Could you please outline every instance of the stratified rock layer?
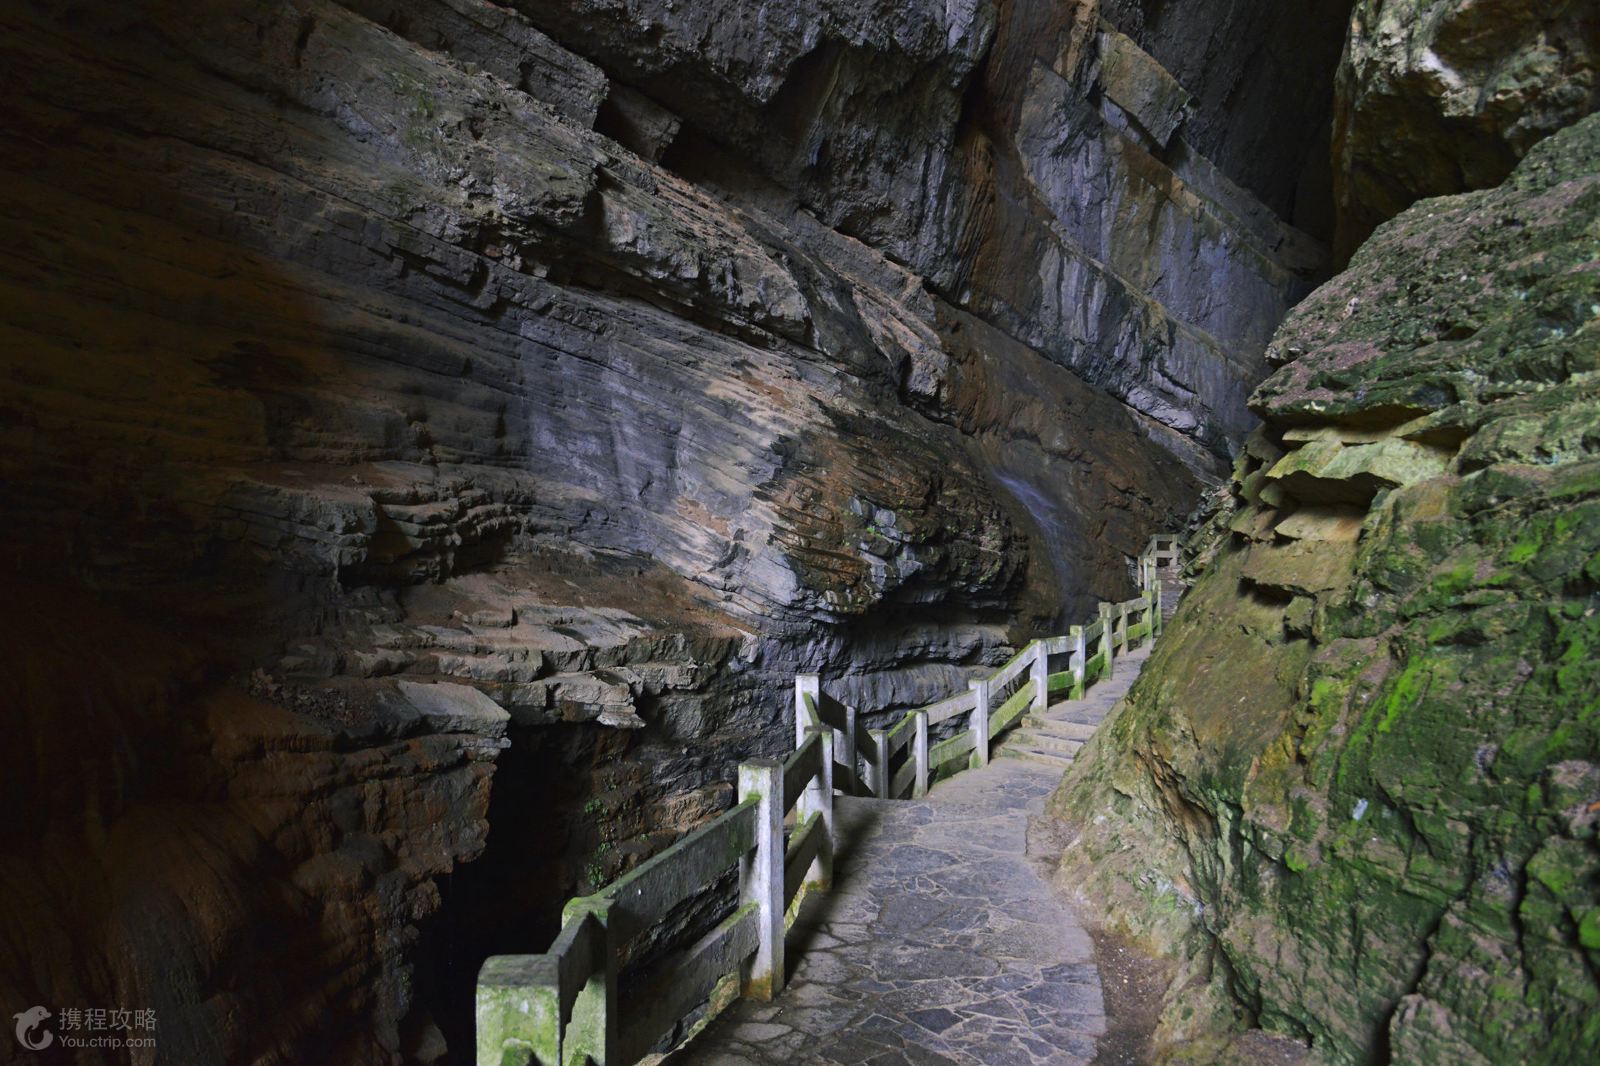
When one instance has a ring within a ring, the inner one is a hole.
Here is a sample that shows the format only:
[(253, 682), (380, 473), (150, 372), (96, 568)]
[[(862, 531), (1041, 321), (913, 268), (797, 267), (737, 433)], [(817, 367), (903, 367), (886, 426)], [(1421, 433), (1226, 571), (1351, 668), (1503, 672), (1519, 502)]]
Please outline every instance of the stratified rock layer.
[[(1085, 103), (1093, 84), (1050, 73), (1028, 99), (1071, 108), (1093, 151), (1078, 168), (1119, 167), (1079, 197), (1035, 107), (1028, 151), (1082, 237), (1047, 235), (1048, 263), (1012, 255), (1009, 225), (1049, 229), (1046, 214), (967, 210), (1003, 183), (957, 148), (999, 19), (992, 4), (795, 5), (784, 19), (695, 5), (492, 4), (476, 0), (143, 0), (6, 6), (0, 273), (0, 510), (7, 527), (8, 671), (20, 678), (0, 782), (19, 818), (0, 857), (0, 1000), (58, 1005), (151, 1005), (175, 1032), (164, 1048), (184, 1061), (436, 1061), (472, 1042), (461, 1000), (484, 953), (543, 949), (563, 899), (614, 877), (728, 804), (733, 762), (787, 746), (785, 686), (805, 667), (871, 711), (932, 700), (1060, 615), (1129, 594), (1128, 560), (1224, 469), (1221, 426), (1239, 426), (1270, 327), (1317, 269), (1318, 250), (1258, 208), (1245, 219), (1192, 191)], [(1119, 90), (1129, 99), (1172, 80), (1133, 52)], [(1200, 292), (1213, 273), (1253, 285), (1239, 314)], [(961, 277), (1010, 258), (990, 295), (965, 297)], [(1055, 308), (1048, 329), (1022, 328), (1040, 300)], [(1016, 112), (993, 132), (1009, 160)], [(1139, 268), (1157, 244), (1166, 267)]]
[[(1263, 0), (1229, 5), (1221, 22), (1167, 3), (783, 0), (246, 0), (22, 1), (4, 7), (0, 300), (0, 505), (14, 636), (0, 644), (23, 685), (0, 776), (14, 809), (39, 812), (4, 840), (0, 1001), (138, 1003), (155, 987), (195, 1061), (435, 1061), (472, 1040), (460, 998), (483, 954), (543, 949), (564, 897), (611, 879), (728, 804), (732, 763), (787, 746), (785, 686), (807, 668), (873, 715), (938, 697), (1052, 622), (1130, 593), (1130, 558), (1228, 469), (1274, 326), (1324, 270), (1326, 227), (1304, 221), (1301, 172), (1318, 153), (1346, 0), (1319, 0), (1289, 40)], [(144, 891), (164, 909), (133, 935), (124, 928)], [(1327, 61), (1307, 80), (1282, 63), (1303, 46)], [(267, 938), (273, 966), (245, 964)]]
[(1126, 702), (1077, 762), (1054, 799), (1054, 810), (1079, 826), (1060, 876), (1089, 897), (1119, 901), (1133, 933), (1188, 945), (1188, 966), (1163, 1021), (1167, 1037), (1192, 1036), (1216, 1021), (1206, 1005), (1309, 1041), (1331, 1063), (1565, 1063), (1585, 1060), (1600, 1040), (1600, 532), (1600, 117), (1541, 142), (1498, 190), (1422, 202), (1380, 229), (1347, 271), (1299, 306), (1276, 336), (1272, 356), (1289, 361), (1252, 398), (1265, 423), (1237, 464), (1230, 497), (1209, 528), (1212, 555)]

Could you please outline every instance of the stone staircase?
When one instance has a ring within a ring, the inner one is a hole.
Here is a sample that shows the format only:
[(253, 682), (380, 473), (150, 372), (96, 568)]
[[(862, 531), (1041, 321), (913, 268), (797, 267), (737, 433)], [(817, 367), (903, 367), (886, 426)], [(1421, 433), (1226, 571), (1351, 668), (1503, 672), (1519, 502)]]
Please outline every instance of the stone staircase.
[(1084, 699), (1053, 703), (1044, 714), (1029, 713), (995, 748), (994, 757), (1018, 758), (1064, 770), (1110, 711), (1127, 694), (1151, 650), (1146, 647), (1128, 653), (1118, 659), (1114, 676), (1089, 689)]
[[(1028, 713), (994, 750), (995, 757), (1018, 758), (1065, 769), (1116, 703), (1125, 695), (1148, 653), (1146, 648), (1128, 654), (1118, 660), (1117, 676), (1088, 690), (1085, 699), (1053, 703), (1043, 714)], [(1179, 568), (1174, 565), (1160, 567), (1156, 573), (1161, 587), (1163, 619), (1170, 619), (1186, 586), (1178, 577)]]
[(1094, 732), (1097, 723), (1091, 724), (1047, 716), (1027, 717), (1016, 731), (1004, 741), (995, 754), (1004, 757), (1018, 757), (1065, 766), (1071, 762), (1076, 753)]
[(1179, 576), (1179, 567), (1163, 567), (1159, 572), (1159, 579), (1161, 587), (1163, 620), (1169, 620), (1176, 611), (1180, 598), (1187, 589), (1187, 585)]

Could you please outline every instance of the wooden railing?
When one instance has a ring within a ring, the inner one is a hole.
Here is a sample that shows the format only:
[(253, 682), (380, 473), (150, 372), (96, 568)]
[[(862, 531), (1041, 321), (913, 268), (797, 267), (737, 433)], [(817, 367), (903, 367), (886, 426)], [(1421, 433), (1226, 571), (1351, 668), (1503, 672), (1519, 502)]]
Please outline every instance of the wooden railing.
[[(833, 831), (832, 734), (808, 729), (786, 761), (759, 760), (739, 766), (737, 802), (732, 808), (597, 893), (570, 901), (564, 910), (562, 930), (544, 955), (490, 957), (480, 970), (477, 993), (478, 1063), (603, 1064), (636, 1062), (698, 1004), (706, 1001), (721, 978), (738, 971), (744, 995), (768, 1000), (780, 991), (784, 980), (785, 915), (804, 886), (825, 890), (831, 880)], [(733, 912), (690, 946), (653, 965), (648, 980), (625, 981), (630, 948), (680, 904), (699, 895), (736, 867), (739, 879), (739, 900)], [(795, 814), (792, 831), (785, 834), (785, 818)]]
[(1144, 551), (1139, 558), (1139, 574), (1140, 588), (1148, 590), (1156, 583), (1156, 569), (1167, 567), (1176, 567), (1181, 563), (1180, 550), (1180, 537), (1175, 534), (1157, 534), (1150, 538)]
[(1137, 562), (1141, 595), (1121, 603), (1099, 603), (1095, 621), (1070, 627), (1066, 635), (1034, 640), (991, 676), (970, 681), (968, 690), (908, 712), (887, 730), (862, 729), (856, 710), (821, 692), (819, 675), (807, 674), (797, 676), (797, 723), (811, 706), (819, 712), (808, 727), (820, 725), (833, 731), (835, 751), (841, 753), (834, 779), (841, 792), (887, 799), (920, 798), (935, 779), (988, 762), (994, 741), (1032, 710), (1042, 714), (1057, 693), (1078, 700), (1095, 681), (1111, 677), (1116, 659), (1152, 641), (1162, 628), (1160, 569), (1178, 562), (1177, 536), (1153, 536)]
[[(1079, 699), (1096, 680), (1111, 677), (1116, 660), (1161, 632), (1160, 567), (1178, 562), (1176, 537), (1154, 536), (1137, 563), (1141, 595), (1120, 603), (1100, 603), (1094, 622), (1070, 627), (1067, 634), (1033, 641), (991, 676), (971, 681), (967, 690), (906, 713), (888, 729), (865, 729), (856, 710), (822, 692), (818, 674), (795, 677), (796, 749), (785, 761), (758, 760), (739, 765), (736, 805), (607, 887), (566, 904), (561, 930), (547, 954), (490, 957), (479, 972), (477, 992), (477, 1066), (535, 1063), (541, 1066), (615, 1066), (634, 1063), (670, 1034), (726, 978), (737, 973), (742, 995), (769, 1000), (783, 989), (787, 924), (800, 892), (830, 887), (834, 854), (833, 793), (890, 799), (923, 796), (936, 778), (988, 762), (993, 741), (1033, 709), (1043, 713), (1053, 693)], [(738, 903), (715, 927), (688, 945), (639, 968), (629, 961), (682, 903), (695, 899), (737, 869)]]

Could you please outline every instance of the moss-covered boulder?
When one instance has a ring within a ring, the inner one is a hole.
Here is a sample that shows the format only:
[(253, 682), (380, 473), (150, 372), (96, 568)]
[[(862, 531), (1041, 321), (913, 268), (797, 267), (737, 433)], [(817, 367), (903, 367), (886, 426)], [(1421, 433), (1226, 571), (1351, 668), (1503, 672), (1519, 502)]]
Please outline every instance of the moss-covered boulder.
[(1541, 142), (1498, 189), (1420, 203), (1381, 228), (1342, 274), (1305, 301), (1278, 332), (1272, 351), (1283, 365), (1251, 401), (1264, 423), (1237, 462), (1230, 499), (1209, 525), (1220, 546), (1179, 610), (1138, 683), (1064, 781), (1052, 809), (1078, 829), (1061, 867), (1064, 884), (1113, 906), (1114, 921), (1186, 960), (1162, 1021), (1166, 1038), (1194, 1036), (1224, 1020), (1296, 1035), (1333, 1063), (1566, 1063), (1590, 1060), (1600, 1047), (1600, 259), (1600, 116)]

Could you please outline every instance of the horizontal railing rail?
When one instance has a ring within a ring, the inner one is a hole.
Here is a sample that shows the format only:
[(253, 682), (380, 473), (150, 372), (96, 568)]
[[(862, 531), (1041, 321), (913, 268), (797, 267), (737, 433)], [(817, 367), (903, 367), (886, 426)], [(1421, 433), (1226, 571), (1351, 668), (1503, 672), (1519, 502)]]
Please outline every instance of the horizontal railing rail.
[[(868, 731), (875, 740), (863, 757), (873, 782), (873, 795), (890, 800), (923, 795), (933, 780), (967, 768), (987, 764), (995, 740), (1019, 723), (1031, 711), (1043, 713), (1053, 695), (1063, 693), (1073, 699), (1082, 698), (1089, 685), (1112, 676), (1116, 659), (1151, 642), (1161, 629), (1161, 587), (1157, 570), (1178, 563), (1177, 537), (1167, 535), (1152, 537), (1136, 564), (1141, 594), (1126, 601), (1098, 604), (1095, 620), (1069, 629), (1066, 635), (1034, 640), (988, 677), (971, 681), (969, 689), (908, 712), (886, 731)], [(886, 762), (905, 750), (911, 753), (890, 775), (882, 775), (877, 764), (880, 753)], [(953, 731), (948, 723), (964, 720), (964, 727)]]
[[(719, 982), (737, 971), (744, 995), (767, 999), (780, 992), (783, 983), (786, 919), (802, 889), (828, 887), (833, 864), (833, 733), (802, 714), (800, 743), (786, 761), (754, 761), (739, 766), (737, 804), (600, 891), (568, 902), (561, 932), (546, 955), (490, 957), (480, 971), (477, 997), (478, 1063), (501, 1064), (509, 1053), (542, 1066), (635, 1062), (671, 1032), (695, 1006), (708, 1000)], [(638, 990), (622, 995), (629, 948), (678, 907), (736, 868), (740, 894), (734, 910), (687, 948), (656, 962)], [(785, 819), (793, 812), (794, 828), (785, 841)]]
[[(1162, 626), (1160, 570), (1179, 563), (1178, 539), (1158, 534), (1136, 561), (1140, 595), (1118, 603), (1099, 603), (1093, 621), (1069, 627), (1067, 634), (1032, 641), (991, 675), (970, 681), (968, 689), (906, 712), (886, 729), (867, 728), (856, 709), (821, 691), (819, 674), (798, 674), (795, 683), (795, 750), (784, 760), (741, 763), (735, 805), (598, 892), (568, 901), (558, 936), (544, 955), (491, 956), (480, 970), (477, 994), (478, 1066), (498, 1066), (511, 1061), (563, 1066), (632, 1064), (663, 1042), (726, 979), (737, 974), (742, 995), (768, 1000), (781, 991), (785, 977), (785, 936), (802, 893), (830, 887), (834, 857), (834, 793), (890, 799), (924, 796), (935, 779), (988, 763), (994, 741), (1033, 711), (1043, 713), (1056, 693), (1079, 700), (1093, 683), (1112, 676), (1117, 659), (1154, 640)], [(631, 973), (634, 951), (685, 902), (697, 898), (736, 869), (740, 893), (731, 910), (685, 947), (650, 960), (648, 974)]]

